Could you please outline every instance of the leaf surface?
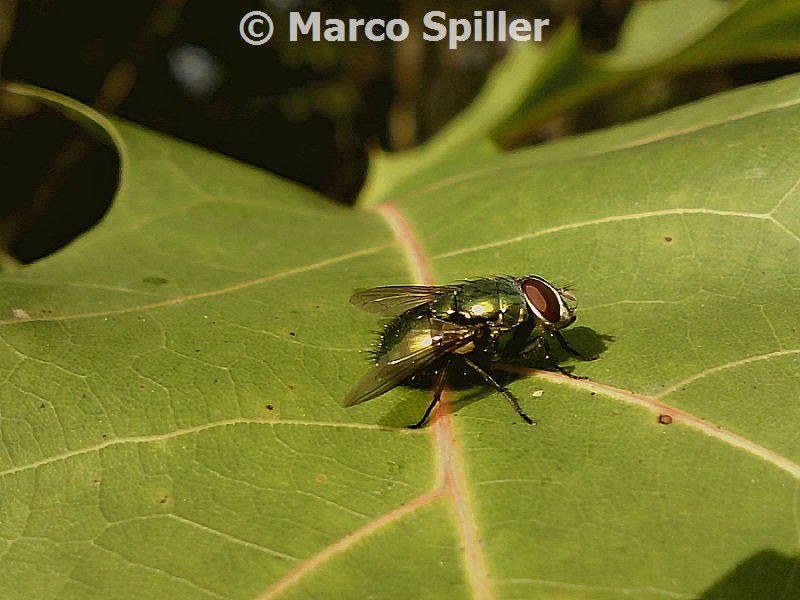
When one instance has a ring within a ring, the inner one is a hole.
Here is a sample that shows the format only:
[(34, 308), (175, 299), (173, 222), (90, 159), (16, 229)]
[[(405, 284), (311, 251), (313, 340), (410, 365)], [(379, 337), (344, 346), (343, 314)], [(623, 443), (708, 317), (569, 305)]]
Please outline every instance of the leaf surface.
[[(800, 230), (796, 133), (800, 128), (800, 79), (794, 77), (720, 96), (635, 125), (493, 158), (475, 168), (364, 210), (345, 209), (284, 180), (125, 123), (106, 119), (65, 99), (39, 94), (114, 141), (122, 157), (121, 187), (106, 219), (62, 251), (20, 272), (0, 274), (0, 482), (0, 586), (6, 598), (514, 598), (733, 598), (791, 598), (800, 594), (799, 531)], [(571, 364), (583, 382), (521, 364), (508, 387), (540, 425), (527, 427), (498, 395), (480, 388), (446, 394), (445, 405), (427, 430), (408, 431), (430, 401), (429, 391), (401, 387), (365, 404), (343, 410), (340, 401), (369, 365), (365, 354), (379, 321), (347, 302), (354, 291), (377, 285), (446, 282), (490, 274), (538, 274), (557, 284), (569, 284), (579, 299), (578, 321), (565, 335), (577, 347), (605, 339), (601, 360)]]

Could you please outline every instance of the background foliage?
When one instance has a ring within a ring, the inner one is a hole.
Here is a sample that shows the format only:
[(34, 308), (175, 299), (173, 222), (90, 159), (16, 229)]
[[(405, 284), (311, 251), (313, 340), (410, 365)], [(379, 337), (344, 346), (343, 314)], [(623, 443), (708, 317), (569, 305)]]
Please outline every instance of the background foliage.
[[(664, 31), (665, 13), (634, 13), (615, 55), (589, 60), (568, 27), (548, 47), (520, 48), (500, 66), (470, 109), (426, 145), (408, 153), (376, 158), (358, 210), (349, 209), (277, 176), (165, 137), (44, 90), (9, 85), (14, 102), (42, 101), (111, 148), (119, 161), (113, 203), (101, 222), (55, 255), (0, 276), (0, 586), (6, 598), (326, 598), (403, 597), (470, 598), (792, 598), (800, 592), (798, 560), (798, 279), (799, 273), (798, 161), (792, 135), (800, 126), (797, 76), (732, 92), (636, 123), (515, 152), (500, 152), (497, 143), (521, 136), (558, 106), (580, 103), (647, 75), (742, 59), (744, 39), (749, 56), (790, 55), (797, 19), (793, 3), (708, 3), (691, 30)], [(583, 383), (540, 371), (535, 356), (521, 362), (509, 387), (540, 425), (529, 428), (494, 394), (479, 388), (448, 396), (449, 407), (425, 431), (407, 431), (430, 400), (426, 391), (402, 388), (347, 411), (338, 402), (367, 366), (364, 354), (378, 322), (347, 304), (352, 291), (374, 285), (529, 271), (572, 286), (580, 301), (578, 321), (566, 337), (580, 349), (597, 344), (603, 359), (574, 365)], [(661, 2), (653, 10), (687, 11), (682, 2)]]

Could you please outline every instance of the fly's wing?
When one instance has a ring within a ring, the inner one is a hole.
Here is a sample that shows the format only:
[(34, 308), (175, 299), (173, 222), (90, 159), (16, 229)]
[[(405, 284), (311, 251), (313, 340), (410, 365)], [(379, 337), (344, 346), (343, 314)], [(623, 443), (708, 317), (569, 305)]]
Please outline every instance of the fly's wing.
[(430, 302), (443, 294), (451, 293), (458, 288), (450, 286), (384, 286), (370, 289), (354, 294), (349, 301), (355, 306), (365, 311), (387, 317), (393, 317), (398, 316), (411, 309)]
[(369, 370), (344, 398), (343, 406), (347, 407), (367, 401), (381, 395), (448, 354), (454, 353), (468, 345), (481, 334), (478, 326), (464, 326), (433, 318), (421, 320), (419, 326), (413, 328), (386, 354), (380, 357), (376, 365)]

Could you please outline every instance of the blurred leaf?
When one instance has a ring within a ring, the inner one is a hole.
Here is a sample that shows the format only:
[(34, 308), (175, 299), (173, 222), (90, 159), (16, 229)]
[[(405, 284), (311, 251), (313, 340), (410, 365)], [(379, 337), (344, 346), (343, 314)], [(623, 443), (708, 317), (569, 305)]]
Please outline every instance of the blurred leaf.
[(374, 153), (367, 184), (362, 193), (361, 202), (368, 205), (429, 185), (445, 177), (475, 168), (496, 151), (492, 143), (515, 145), (536, 127), (553, 118), (569, 113), (592, 99), (652, 77), (661, 77), (746, 62), (800, 57), (800, 3), (793, 0), (660, 0), (636, 3), (624, 24), (619, 44), (611, 53), (596, 55), (581, 49), (577, 24), (567, 21), (548, 43), (518, 43), (490, 76), (475, 102), (438, 134), (421, 147), (397, 154)]
[[(800, 78), (794, 77), (710, 99), (638, 124), (499, 157), (366, 212), (346, 209), (274, 176), (93, 112), (52, 94), (38, 94), (114, 141), (122, 157), (121, 185), (111, 210), (103, 221), (64, 250), (19, 272), (0, 275), (0, 415), (2, 486), (0, 493), (0, 588), (7, 599), (272, 598), (790, 598), (800, 594), (798, 535), (800, 320), (800, 162), (792, 132), (800, 128)], [(354, 290), (374, 285), (449, 280), (495, 273), (536, 274), (573, 287), (580, 300), (578, 322), (566, 335), (579, 348), (594, 336), (614, 337), (599, 361), (574, 365), (583, 382), (548, 373), (517, 378), (508, 386), (540, 425), (525, 426), (499, 396), (481, 388), (449, 395), (454, 409), (421, 432), (402, 429), (422, 414), (431, 393), (404, 387), (346, 411), (338, 402), (368, 366), (364, 355), (379, 322), (347, 303)]]

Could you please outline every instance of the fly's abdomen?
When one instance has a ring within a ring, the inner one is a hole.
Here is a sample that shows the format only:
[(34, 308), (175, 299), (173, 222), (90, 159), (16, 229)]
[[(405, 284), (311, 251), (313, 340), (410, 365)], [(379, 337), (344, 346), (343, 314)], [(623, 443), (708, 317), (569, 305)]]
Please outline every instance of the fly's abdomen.
[(427, 305), (423, 305), (408, 311), (388, 322), (384, 327), (373, 349), (374, 358), (377, 359), (386, 354), (409, 336), (413, 332), (423, 337), (427, 334), (430, 339), (430, 325), (429, 321), (430, 311)]

